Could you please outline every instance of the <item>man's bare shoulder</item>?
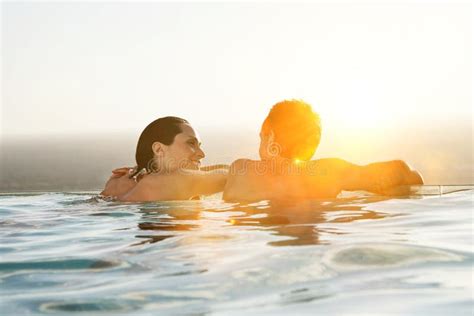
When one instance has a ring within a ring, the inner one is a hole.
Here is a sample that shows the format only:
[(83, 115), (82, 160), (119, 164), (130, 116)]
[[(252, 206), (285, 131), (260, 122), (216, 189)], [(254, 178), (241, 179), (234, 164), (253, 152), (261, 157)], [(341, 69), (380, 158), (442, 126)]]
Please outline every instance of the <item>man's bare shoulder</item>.
[(242, 159), (238, 159), (231, 163), (230, 170), (234, 170), (238, 171), (249, 166), (254, 165), (258, 163), (258, 161), (244, 158), (240, 158)]
[(259, 161), (248, 159), (238, 159), (233, 162), (230, 167), (229, 172), (229, 178), (240, 178), (238, 179), (246, 178), (250, 178), (260, 174), (258, 170), (262, 169), (258, 167), (263, 163)]
[(245, 200), (250, 198), (254, 195), (252, 192), (256, 191), (254, 178), (256, 175), (256, 167), (259, 162), (254, 160), (248, 159), (238, 159), (231, 164), (226, 184), (223, 195), (224, 200)]

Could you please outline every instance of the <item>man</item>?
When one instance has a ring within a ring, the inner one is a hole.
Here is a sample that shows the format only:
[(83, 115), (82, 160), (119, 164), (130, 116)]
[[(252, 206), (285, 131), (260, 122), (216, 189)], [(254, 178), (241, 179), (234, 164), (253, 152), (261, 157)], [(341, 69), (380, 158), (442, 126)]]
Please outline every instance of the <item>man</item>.
[(363, 166), (356, 165), (342, 159), (332, 158), (314, 160), (310, 161), (320, 141), (321, 130), (319, 116), (313, 112), (311, 106), (303, 101), (294, 100), (280, 102), (274, 105), (267, 117), (263, 123), (260, 134), (260, 145), (259, 152), (261, 160), (255, 161), (247, 159), (240, 159), (234, 162), (231, 166), (224, 192), (223, 199), (233, 201), (254, 201), (270, 199), (299, 199), (334, 198), (343, 190), (363, 190), (385, 195), (400, 194), (400, 186), (407, 185), (423, 184), (423, 180), (418, 172), (410, 170), (407, 164), (400, 160), (373, 163)]

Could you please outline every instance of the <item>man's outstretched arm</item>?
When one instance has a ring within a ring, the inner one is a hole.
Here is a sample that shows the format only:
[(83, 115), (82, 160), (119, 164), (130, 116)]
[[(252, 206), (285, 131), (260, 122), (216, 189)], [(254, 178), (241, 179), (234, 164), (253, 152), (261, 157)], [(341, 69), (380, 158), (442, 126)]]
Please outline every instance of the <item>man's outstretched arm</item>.
[(154, 174), (148, 175), (138, 182), (135, 187), (124, 195), (117, 197), (121, 201), (135, 202), (144, 201), (173, 200), (186, 200), (198, 195), (208, 195), (223, 191), (227, 178), (228, 171), (223, 169), (218, 169), (210, 171), (190, 170), (181, 170), (168, 174), (162, 175)]
[(400, 186), (417, 185), (423, 184), (423, 180), (421, 176), (417, 171), (413, 170), (402, 160), (392, 160), (394, 161), (379, 162), (373, 163), (363, 166), (352, 164), (346, 161), (341, 183), (341, 189), (349, 191), (358, 190), (363, 190), (379, 194), (388, 195), (397, 195), (409, 193), (400, 188)]

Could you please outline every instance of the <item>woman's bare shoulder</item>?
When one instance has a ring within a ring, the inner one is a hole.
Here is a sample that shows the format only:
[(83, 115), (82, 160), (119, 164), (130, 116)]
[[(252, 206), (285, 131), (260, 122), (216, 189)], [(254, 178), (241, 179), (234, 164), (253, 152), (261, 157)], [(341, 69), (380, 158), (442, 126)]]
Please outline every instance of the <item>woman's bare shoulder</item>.
[(141, 178), (132, 190), (123, 195), (119, 197), (119, 200), (126, 201), (144, 201), (159, 200), (161, 193), (160, 187), (163, 187), (161, 177), (155, 174), (149, 174)]

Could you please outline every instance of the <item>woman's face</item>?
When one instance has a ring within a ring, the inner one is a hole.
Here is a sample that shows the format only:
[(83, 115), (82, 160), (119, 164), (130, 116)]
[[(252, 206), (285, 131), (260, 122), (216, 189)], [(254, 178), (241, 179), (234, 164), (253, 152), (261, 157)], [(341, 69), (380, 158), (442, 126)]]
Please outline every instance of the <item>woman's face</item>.
[(157, 162), (166, 168), (167, 171), (172, 171), (178, 169), (199, 169), (201, 161), (205, 156), (204, 152), (200, 147), (201, 145), (200, 138), (191, 126), (184, 123), (180, 125), (182, 132), (176, 135), (172, 144), (170, 145), (160, 145), (162, 151), (157, 158)]

